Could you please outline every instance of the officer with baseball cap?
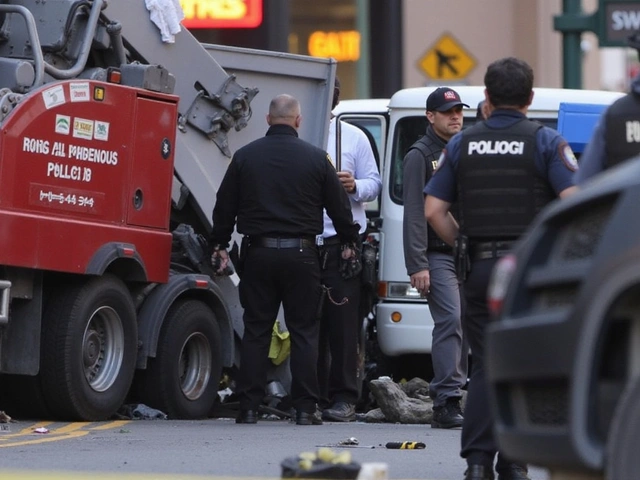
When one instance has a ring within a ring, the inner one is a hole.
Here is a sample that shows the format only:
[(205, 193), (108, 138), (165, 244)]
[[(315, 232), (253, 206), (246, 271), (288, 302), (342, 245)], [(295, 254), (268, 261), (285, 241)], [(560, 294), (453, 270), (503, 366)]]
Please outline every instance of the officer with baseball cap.
[(469, 105), (463, 103), (460, 98), (459, 94), (453, 89), (446, 87), (439, 87), (431, 93), (427, 99), (426, 106), (426, 110), (432, 112), (445, 112), (457, 106), (463, 107), (462, 106), (469, 108)]
[(442, 151), (451, 137), (462, 130), (463, 122), (462, 108), (469, 106), (462, 102), (458, 93), (451, 88), (441, 87), (434, 90), (428, 97), (426, 103), (426, 113), (428, 124), (425, 135), (411, 146), (403, 159), (403, 243), (406, 267), (412, 286), (428, 299), (431, 315), (434, 321), (432, 336), (432, 362), (434, 374), (429, 391), (434, 404), (431, 428), (458, 428), (462, 426), (463, 418), (460, 403), (463, 389), (467, 379), (468, 349), (463, 338), (461, 323), (461, 301), (451, 248), (429, 227), (424, 216), (424, 187), (432, 176)]

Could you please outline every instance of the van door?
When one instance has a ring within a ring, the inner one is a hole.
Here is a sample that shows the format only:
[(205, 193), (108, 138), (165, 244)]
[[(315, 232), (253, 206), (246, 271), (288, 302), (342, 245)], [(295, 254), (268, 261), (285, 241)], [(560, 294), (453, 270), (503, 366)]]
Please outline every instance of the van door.
[[(385, 114), (363, 114), (343, 113), (338, 116), (338, 120), (344, 121), (359, 127), (367, 136), (370, 142), (379, 171), (382, 177), (384, 165), (388, 120)], [(366, 211), (368, 222), (368, 233), (378, 232), (381, 224), (380, 207), (380, 196), (373, 201), (366, 204)]]

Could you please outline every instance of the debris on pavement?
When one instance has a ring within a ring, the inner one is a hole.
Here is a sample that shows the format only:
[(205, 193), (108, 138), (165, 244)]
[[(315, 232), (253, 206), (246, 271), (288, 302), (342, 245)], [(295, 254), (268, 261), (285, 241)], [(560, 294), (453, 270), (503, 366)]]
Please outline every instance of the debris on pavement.
[(376, 447), (373, 445), (360, 445), (358, 439), (354, 437), (351, 437), (334, 444), (330, 444), (316, 445), (316, 447), (325, 448), (366, 448), (370, 449)]
[(350, 437), (338, 443), (341, 445), (357, 445), (359, 444), (359, 440), (358, 439), (354, 437)]
[(33, 428), (33, 432), (39, 434), (45, 434), (49, 433), (49, 429), (48, 429), (44, 427)]
[(403, 442), (389, 442), (384, 446), (388, 449), (425, 449), (426, 445), (422, 442), (410, 441)]
[(316, 447), (335, 448), (357, 448), (372, 449), (376, 448), (375, 445), (346, 445), (337, 443), (335, 444), (326, 444), (316, 445)]
[(321, 447), (315, 452), (302, 452), (298, 456), (286, 458), (281, 464), (282, 470), (282, 478), (326, 479), (357, 479), (361, 466), (352, 460), (351, 452), (343, 452), (337, 453), (329, 448)]
[(125, 404), (119, 409), (114, 417), (117, 419), (146, 420), (153, 420), (157, 419), (166, 420), (168, 416), (163, 412), (141, 403), (139, 404)]
[(226, 388), (217, 392), (219, 399), (220, 402), (225, 402), (225, 400), (229, 397), (231, 397), (234, 393), (232, 389), (228, 387), (226, 387)]
[(381, 462), (366, 462), (362, 463), (360, 471), (358, 476), (356, 480), (389, 480), (388, 473), (388, 464)]
[(1, 411), (0, 409), (0, 423), (15, 423), (16, 421), (17, 420), (13, 420), (5, 411)]
[(431, 400), (427, 401), (421, 398), (412, 398), (407, 395), (400, 385), (389, 378), (381, 378), (369, 381), (369, 388), (376, 399), (377, 403), (388, 422), (407, 424), (427, 424), (431, 423), (433, 412), (433, 404)]

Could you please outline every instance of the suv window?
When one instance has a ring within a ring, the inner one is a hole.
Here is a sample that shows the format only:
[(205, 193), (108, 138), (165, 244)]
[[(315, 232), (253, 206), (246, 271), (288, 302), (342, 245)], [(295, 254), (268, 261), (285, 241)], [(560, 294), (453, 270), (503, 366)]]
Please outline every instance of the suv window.
[[(427, 124), (427, 118), (423, 115), (418, 116), (406, 117), (399, 120), (396, 126), (393, 140), (390, 171), (390, 186), (389, 190), (391, 199), (397, 204), (402, 205), (403, 183), (403, 159), (406, 153), (413, 143), (423, 136), (426, 130)], [(544, 119), (536, 118), (544, 125), (553, 128), (557, 128), (557, 119)], [(476, 123), (475, 117), (465, 117), (464, 122), (464, 129)]]

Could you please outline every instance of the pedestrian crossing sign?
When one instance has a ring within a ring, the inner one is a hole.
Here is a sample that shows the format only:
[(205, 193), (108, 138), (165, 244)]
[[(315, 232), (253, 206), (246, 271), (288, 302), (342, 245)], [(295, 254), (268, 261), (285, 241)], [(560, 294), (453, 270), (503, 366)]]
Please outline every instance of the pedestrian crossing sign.
[(465, 78), (475, 67), (477, 63), (475, 59), (451, 34), (445, 33), (434, 43), (418, 61), (418, 66), (423, 73), (435, 80), (460, 80)]

